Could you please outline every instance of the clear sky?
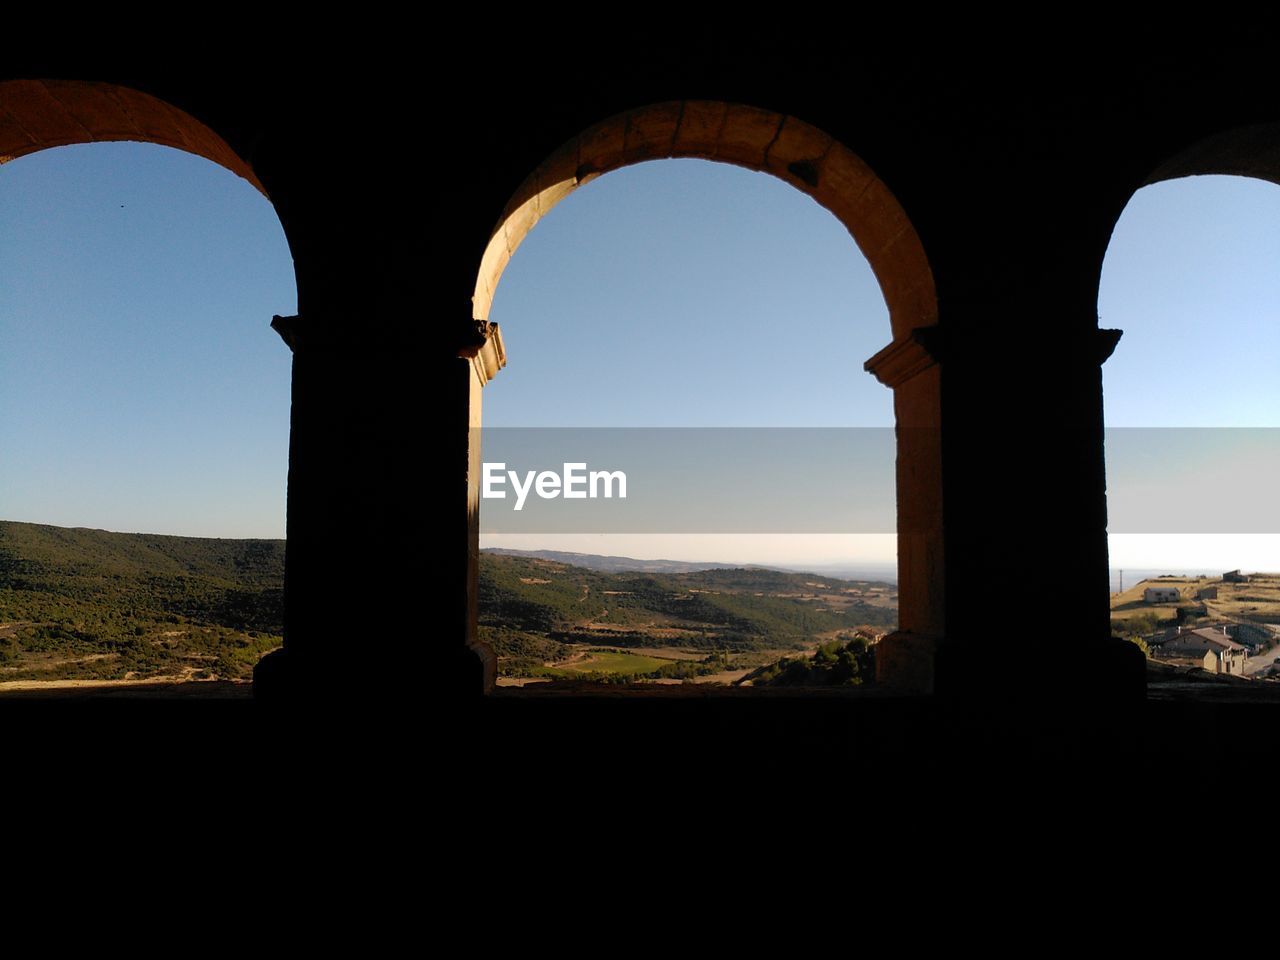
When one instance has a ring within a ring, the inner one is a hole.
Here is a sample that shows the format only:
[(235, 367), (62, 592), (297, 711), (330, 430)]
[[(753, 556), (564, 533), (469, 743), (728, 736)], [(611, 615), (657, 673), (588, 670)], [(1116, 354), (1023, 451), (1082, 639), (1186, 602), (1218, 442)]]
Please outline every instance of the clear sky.
[(663, 160), (628, 167), (592, 181), (563, 200), (526, 238), (501, 277), (490, 318), (501, 325), (510, 363), (483, 395), (485, 426), (893, 426), (892, 392), (862, 371), (862, 364), (892, 340), (887, 308), (868, 263), (838, 220), (815, 202), (774, 177), (733, 166), (697, 160)]
[(203, 158), (151, 144), (108, 143), (52, 148), (0, 166), (0, 518), (125, 531), (232, 537), (284, 537), (291, 354), (269, 326), (272, 315), (296, 313), (296, 291), (288, 246), (274, 208), (251, 184)]
[(1205, 176), (1158, 183), (1139, 190), (1127, 205), (1108, 248), (1099, 293), (1099, 325), (1125, 330), (1116, 352), (1103, 367), (1107, 423), (1108, 427), (1280, 427), (1280, 230), (1280, 186), (1243, 177)]
[[(201, 158), (146, 144), (99, 144), (44, 151), (0, 168), (0, 518), (208, 536), (283, 536), (290, 354), (268, 326), (271, 314), (294, 312), (297, 297), (287, 243), (269, 202), (244, 181)], [(501, 279), (491, 318), (501, 324), (511, 363), (483, 393), (486, 426), (892, 426), (892, 393), (862, 371), (862, 362), (890, 342), (887, 311), (869, 266), (841, 225), (813, 201), (774, 178), (725, 165), (687, 160), (646, 163), (609, 174), (573, 193), (531, 232)], [(1256, 181), (1203, 176), (1147, 188), (1135, 196), (1118, 225), (1105, 266), (1099, 305), (1101, 324), (1127, 331), (1104, 372), (1108, 426), (1279, 426), (1280, 382), (1271, 372), (1280, 349), (1280, 188)], [(633, 536), (487, 541), (649, 557), (790, 563), (892, 560), (893, 537)], [(1113, 536), (1113, 565), (1280, 567), (1278, 538), (1162, 538)]]

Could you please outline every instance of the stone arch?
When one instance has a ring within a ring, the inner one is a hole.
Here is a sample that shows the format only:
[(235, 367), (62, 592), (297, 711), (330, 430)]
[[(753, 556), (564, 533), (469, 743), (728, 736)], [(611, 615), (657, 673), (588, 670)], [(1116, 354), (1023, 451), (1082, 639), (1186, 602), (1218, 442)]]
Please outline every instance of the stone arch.
[(588, 129), (560, 147), (526, 178), (511, 197), (490, 237), (478, 271), (473, 298), (473, 318), (486, 322), (501, 275), (515, 250), (540, 219), (576, 188), (603, 174), (627, 165), (663, 158), (695, 158), (729, 163), (774, 175), (816, 200), (843, 224), (873, 268), (888, 307), (894, 340), (907, 339), (913, 329), (936, 325), (937, 301), (932, 272), (921, 241), (902, 207), (888, 188), (859, 157), (831, 136), (797, 118), (739, 104), (689, 100), (657, 104), (614, 116)]
[(47, 148), (92, 142), (135, 141), (154, 143), (199, 155), (228, 169), (250, 182), (261, 193), (268, 194), (251, 167), (215, 132), (191, 115), (146, 93), (113, 84), (97, 82), (53, 80), (17, 80), (0, 83), (0, 164)]
[[(933, 689), (935, 657), (945, 631), (940, 424), (940, 381), (937, 295), (932, 271), (919, 235), (890, 189), (859, 157), (828, 134), (796, 118), (751, 106), (715, 101), (688, 100), (660, 103), (613, 116), (587, 129), (552, 153), (516, 188), (491, 233), (476, 275), (472, 307), (473, 326), (459, 354), (470, 360), (468, 421), (473, 437), (481, 422), (481, 389), (507, 362), (500, 334), (488, 318), (498, 283), (515, 250), (541, 218), (575, 189), (594, 178), (627, 165), (663, 158), (693, 158), (729, 163), (776, 176), (812, 198), (838, 218), (871, 265), (889, 310), (893, 342), (865, 363), (865, 369), (893, 389), (897, 440), (899, 631), (882, 641), (876, 667), (882, 682), (905, 692), (925, 692)], [(493, 687), (497, 659), (477, 637), (477, 606), (480, 454), (477, 437), (467, 455), (468, 565), (466, 588), (466, 643), (478, 664), (483, 690)]]
[(1104, 260), (1115, 228), (1134, 195), (1144, 187), (1172, 180), (1205, 175), (1222, 175), (1248, 177), (1280, 185), (1280, 122), (1268, 122), (1224, 129), (1206, 135), (1203, 131), (1183, 137), (1175, 143), (1165, 143), (1163, 149), (1134, 162), (1127, 179), (1118, 179), (1106, 199), (1091, 235), (1090, 264), (1095, 302)]
[(1221, 131), (1183, 146), (1163, 160), (1153, 169), (1141, 186), (1189, 176), (1218, 174), (1250, 177), (1280, 184), (1280, 123), (1262, 123)]

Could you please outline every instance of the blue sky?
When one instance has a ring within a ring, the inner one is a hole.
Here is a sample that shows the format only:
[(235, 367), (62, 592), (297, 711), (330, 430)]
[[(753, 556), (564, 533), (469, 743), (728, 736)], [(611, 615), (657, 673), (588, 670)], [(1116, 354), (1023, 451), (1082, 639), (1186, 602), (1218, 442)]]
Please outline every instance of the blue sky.
[(1108, 248), (1099, 293), (1100, 326), (1126, 330), (1114, 356), (1102, 367), (1108, 427), (1280, 427), (1280, 378), (1276, 374), (1280, 351), (1280, 186), (1248, 178), (1213, 176), (1168, 181), (1143, 188), (1129, 201)]
[(862, 371), (862, 363), (892, 340), (887, 310), (869, 265), (841, 224), (814, 201), (769, 175), (699, 160), (666, 160), (625, 168), (593, 181), (567, 197), (528, 236), (501, 277), (490, 318), (501, 325), (510, 361), (484, 395), (484, 423), (495, 426), (893, 426), (892, 393)]
[(283, 537), (291, 356), (269, 325), (272, 314), (297, 311), (292, 261), (275, 209), (249, 183), (203, 158), (148, 144), (110, 143), (56, 148), (0, 166), (0, 500), (0, 518), (71, 526), (207, 536)]
[[(290, 354), (268, 326), (271, 314), (295, 311), (296, 295), (287, 243), (269, 202), (244, 181), (201, 158), (146, 144), (97, 144), (44, 151), (0, 168), (0, 517), (58, 524), (214, 536), (283, 536)], [(490, 318), (501, 324), (511, 363), (483, 393), (486, 426), (892, 426), (892, 394), (862, 371), (862, 362), (890, 341), (887, 312), (870, 269), (839, 222), (814, 202), (776, 179), (730, 166), (689, 160), (642, 164), (601, 177), (569, 196), (527, 237), (501, 279)], [(1270, 373), (1280, 349), (1280, 188), (1256, 181), (1204, 176), (1146, 188), (1134, 197), (1117, 228), (1104, 269), (1099, 305), (1100, 323), (1127, 331), (1104, 373), (1108, 426), (1278, 426), (1280, 379)], [(880, 561), (893, 557), (893, 537), (667, 537), (628, 536), (545, 544), (570, 549), (694, 559), (791, 562)], [(1174, 540), (1113, 537), (1113, 562), (1131, 566), (1197, 562), (1280, 568), (1275, 538)]]

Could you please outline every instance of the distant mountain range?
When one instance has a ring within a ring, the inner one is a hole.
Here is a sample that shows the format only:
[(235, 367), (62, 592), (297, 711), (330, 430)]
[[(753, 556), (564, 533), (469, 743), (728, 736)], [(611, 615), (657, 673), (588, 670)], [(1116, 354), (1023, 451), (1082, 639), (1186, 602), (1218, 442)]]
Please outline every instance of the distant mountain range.
[(486, 548), (481, 552), (502, 555), (550, 560), (605, 573), (628, 572), (671, 573), (686, 573), (714, 569), (782, 569), (778, 567), (765, 567), (758, 565), (715, 562), (694, 562), (659, 559), (646, 560), (620, 556), (588, 554), (564, 551), (544, 550), (525, 550), (502, 548)]
[(659, 573), (685, 573), (722, 569), (749, 569), (807, 573), (843, 579), (870, 580), (889, 583), (897, 583), (897, 569), (895, 564), (881, 563), (839, 563), (802, 566), (797, 565), (683, 561), (660, 559), (642, 559), (611, 555), (599, 555), (550, 550), (523, 550), (508, 548), (484, 548), (484, 553), (549, 560), (607, 573), (636, 572)]

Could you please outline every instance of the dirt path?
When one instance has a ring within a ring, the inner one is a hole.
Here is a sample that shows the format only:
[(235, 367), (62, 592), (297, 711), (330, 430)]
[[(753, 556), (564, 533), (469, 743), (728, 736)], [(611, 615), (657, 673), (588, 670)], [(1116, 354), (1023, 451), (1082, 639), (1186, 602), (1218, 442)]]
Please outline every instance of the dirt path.
[(718, 684), (731, 685), (752, 672), (754, 668), (742, 668), (744, 669), (731, 670), (695, 677), (692, 682), (699, 684)]
[(1249, 657), (1244, 663), (1244, 676), (1251, 676), (1269, 669), (1280, 657), (1280, 648), (1273, 648), (1264, 653)]
[(122, 680), (55, 680), (47, 681), (29, 680), (0, 682), (0, 697), (7, 695), (48, 695), (52, 697), (78, 695), (110, 694), (114, 692), (160, 693), (187, 698), (249, 698), (252, 694), (252, 685), (248, 682), (220, 680), (206, 681), (192, 681), (172, 676)]
[(543, 666), (553, 668), (558, 668), (579, 662), (591, 656), (588, 650), (584, 649), (575, 652), (565, 659), (552, 661), (544, 661)]

